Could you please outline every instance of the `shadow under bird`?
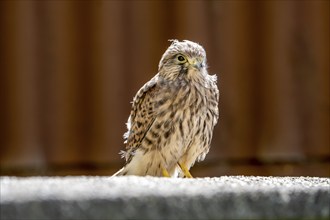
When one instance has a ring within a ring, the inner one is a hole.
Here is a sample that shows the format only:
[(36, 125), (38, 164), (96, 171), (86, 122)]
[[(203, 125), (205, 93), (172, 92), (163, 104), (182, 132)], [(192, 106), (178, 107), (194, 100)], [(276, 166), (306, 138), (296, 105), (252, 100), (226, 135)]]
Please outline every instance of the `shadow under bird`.
[(120, 153), (126, 161), (126, 165), (113, 176), (130, 175), (147, 176), (184, 177), (191, 178), (192, 176), (189, 171), (196, 161), (202, 161), (209, 151), (214, 127), (218, 120), (219, 115), (218, 108), (219, 92), (216, 83), (217, 79), (216, 75), (209, 75), (207, 70), (206, 57), (206, 52), (202, 46), (194, 42), (186, 40), (182, 41), (175, 40), (171, 40), (172, 42), (161, 58), (159, 65), (158, 73), (139, 90), (135, 96), (132, 103), (132, 109), (127, 124), (128, 131), (124, 134), (126, 149)]

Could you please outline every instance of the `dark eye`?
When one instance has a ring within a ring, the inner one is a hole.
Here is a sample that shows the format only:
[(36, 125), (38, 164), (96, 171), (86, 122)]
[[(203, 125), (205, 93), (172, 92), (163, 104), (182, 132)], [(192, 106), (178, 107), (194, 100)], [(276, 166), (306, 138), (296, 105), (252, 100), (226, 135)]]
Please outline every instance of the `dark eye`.
[(185, 58), (181, 55), (180, 55), (176, 58), (181, 62), (185, 61)]

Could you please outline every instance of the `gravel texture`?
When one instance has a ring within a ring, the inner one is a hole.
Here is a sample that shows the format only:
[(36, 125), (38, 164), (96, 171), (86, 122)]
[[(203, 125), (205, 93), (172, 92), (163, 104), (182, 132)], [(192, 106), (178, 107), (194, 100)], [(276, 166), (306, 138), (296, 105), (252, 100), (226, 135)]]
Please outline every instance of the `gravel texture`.
[(6, 177), (0, 177), (0, 200), (1, 208), (0, 213), (1, 220), (10, 219), (246, 219), (250, 218), (257, 219), (330, 219), (330, 178), (304, 177), (264, 177), (242, 176), (226, 176), (211, 178), (198, 178), (192, 179), (172, 178), (138, 177), (133, 176), (125, 177), (91, 177), (81, 176), (69, 177), (30, 177), (26, 178)]

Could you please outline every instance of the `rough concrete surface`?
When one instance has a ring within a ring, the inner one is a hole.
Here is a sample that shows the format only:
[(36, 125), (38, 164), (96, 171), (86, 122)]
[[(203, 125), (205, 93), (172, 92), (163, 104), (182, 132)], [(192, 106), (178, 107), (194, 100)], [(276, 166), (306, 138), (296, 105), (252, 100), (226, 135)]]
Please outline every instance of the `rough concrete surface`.
[(225, 176), (214, 178), (197, 178), (193, 179), (142, 177), (90, 177), (80, 176), (78, 177), (30, 177), (26, 178), (6, 177), (0, 177), (0, 186), (1, 220), (8, 219), (249, 219), (289, 219), (293, 218), (298, 219), (328, 219), (330, 215), (330, 178), (304, 177), (269, 177)]

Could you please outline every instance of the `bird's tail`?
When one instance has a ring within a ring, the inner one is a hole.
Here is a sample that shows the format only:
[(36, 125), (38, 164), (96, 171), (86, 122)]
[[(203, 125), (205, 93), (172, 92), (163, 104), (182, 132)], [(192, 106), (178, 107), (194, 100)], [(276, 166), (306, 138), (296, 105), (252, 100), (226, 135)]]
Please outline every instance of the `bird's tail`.
[(117, 176), (121, 176), (125, 175), (124, 171), (125, 167), (122, 168), (112, 175), (112, 177)]

